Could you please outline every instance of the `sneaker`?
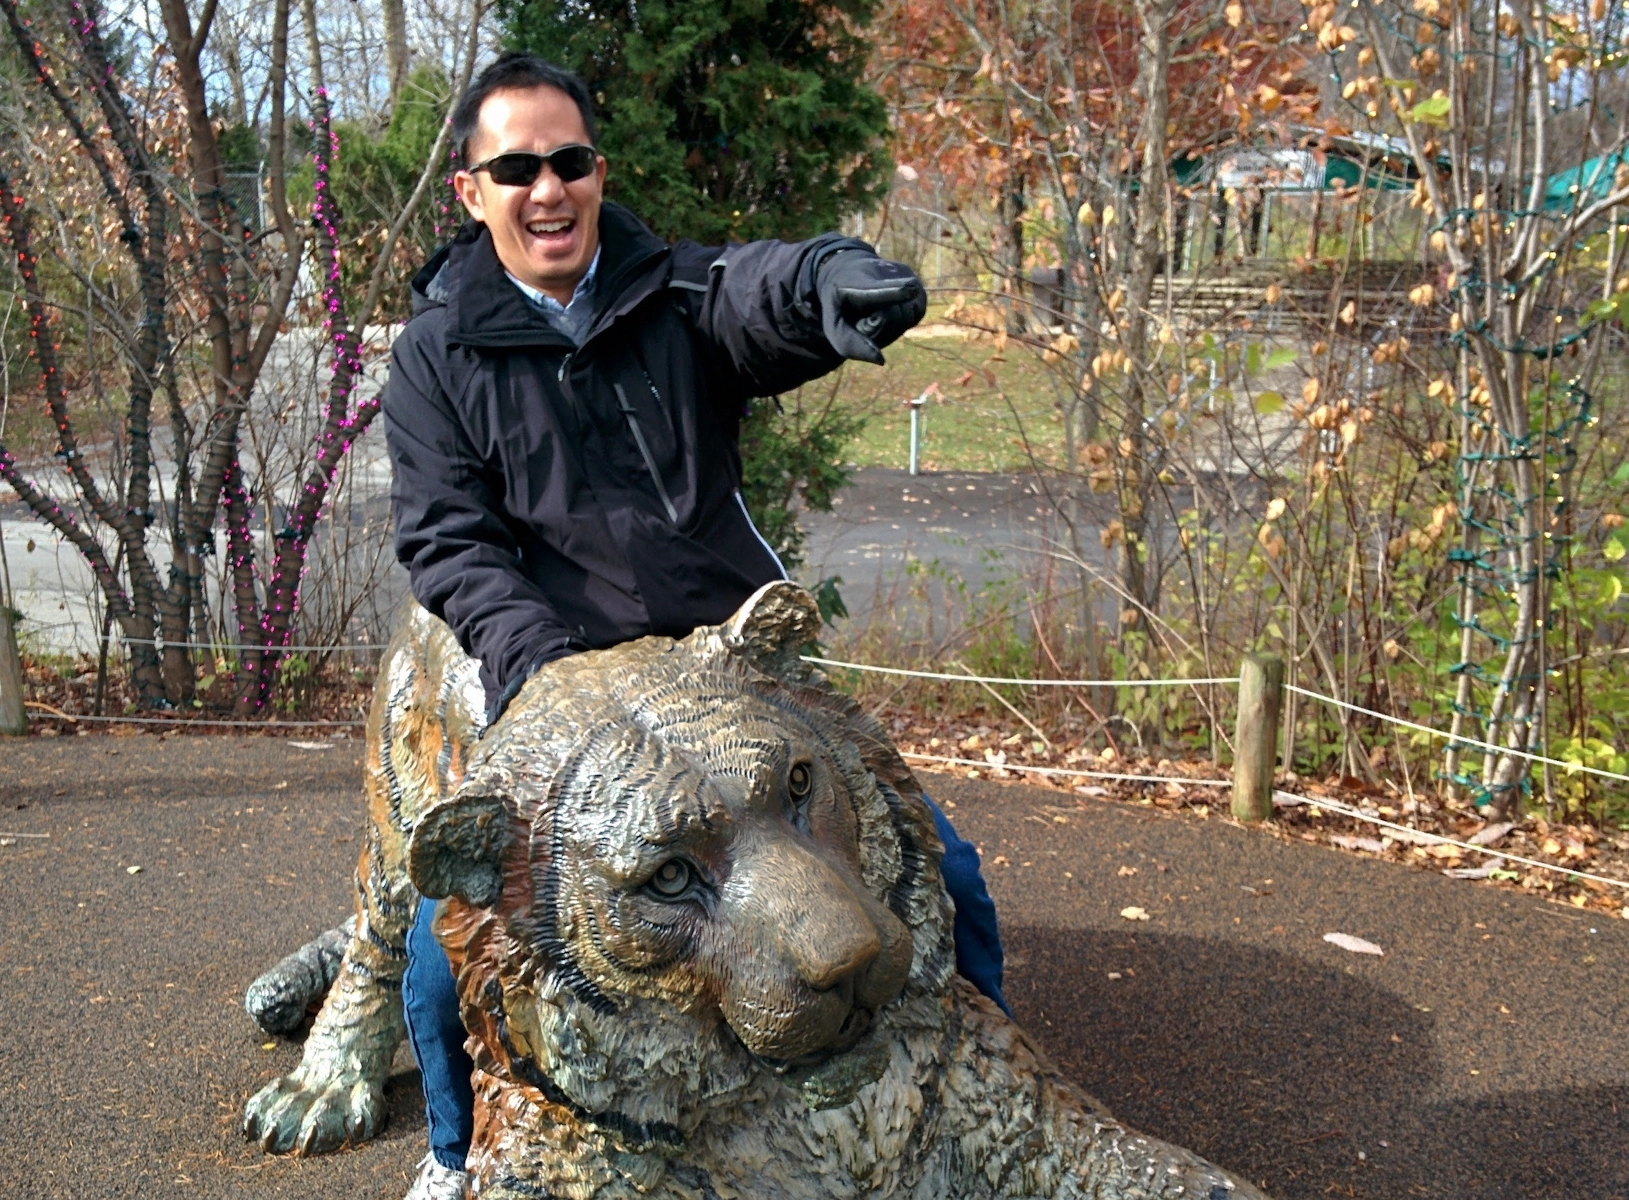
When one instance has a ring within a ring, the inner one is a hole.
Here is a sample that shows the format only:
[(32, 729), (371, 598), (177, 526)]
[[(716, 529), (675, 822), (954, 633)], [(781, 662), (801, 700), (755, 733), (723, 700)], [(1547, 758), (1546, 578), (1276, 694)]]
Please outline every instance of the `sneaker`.
[(431, 1154), (427, 1154), (419, 1165), (419, 1174), (403, 1200), (466, 1200), (468, 1172), (443, 1167)]

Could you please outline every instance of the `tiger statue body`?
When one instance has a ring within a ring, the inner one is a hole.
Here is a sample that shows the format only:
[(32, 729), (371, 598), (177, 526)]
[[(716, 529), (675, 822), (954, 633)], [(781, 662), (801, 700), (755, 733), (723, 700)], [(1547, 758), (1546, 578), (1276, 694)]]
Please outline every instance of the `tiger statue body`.
[(244, 1131), (270, 1150), (316, 1153), (373, 1136), (383, 1121), (382, 1083), (403, 1032), (400, 992), (407, 934), (420, 896), (443, 898), (435, 928), (453, 966), (475, 1071), (475, 1133), (467, 1164), (472, 1196), (687, 1200), (950, 1197), (1253, 1198), (1254, 1188), (1183, 1150), (1128, 1130), (1065, 1080), (1021, 1029), (954, 972), (951, 908), (938, 875), (939, 844), (920, 787), (879, 725), (800, 656), (820, 628), (814, 601), (794, 584), (769, 584), (724, 625), (565, 658), (539, 670), (485, 737), (477, 672), (444, 625), (419, 609), (408, 614), (386, 651), (370, 719), (366, 779), (370, 828), (359, 864), (357, 917), (299, 1067), (249, 1101)]

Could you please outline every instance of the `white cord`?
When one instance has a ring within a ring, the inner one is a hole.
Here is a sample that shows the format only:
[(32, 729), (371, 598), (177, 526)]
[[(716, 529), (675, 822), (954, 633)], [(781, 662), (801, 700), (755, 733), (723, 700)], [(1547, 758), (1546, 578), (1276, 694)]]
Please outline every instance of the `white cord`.
[(1629, 890), (1629, 881), (1602, 876), (1536, 860), (1408, 827), (1333, 801), (1280, 792), (1276, 794), (1288, 797), (1310, 806), (1325, 809), (1380, 826), (1404, 832), (1411, 841), (1428, 841), (1434, 844), (1446, 844), (1494, 858), (1517, 862), (1533, 867), (1602, 883)]
[[(1237, 677), (1132, 680), (1128, 679), (1066, 680), (961, 675), (890, 667), (803, 655), (803, 661), (822, 667), (833, 667), (878, 674), (952, 682), (1044, 687), (1134, 687), (1232, 685), (1239, 683)], [(1558, 767), (1570, 773), (1584, 773), (1628, 784), (1628, 775), (1535, 754), (1448, 732), (1341, 700), (1288, 683), (1285, 689), (1318, 701), (1473, 748)], [(385, 649), (383, 644), (339, 644), (326, 646), (304, 645), (260, 648), (282, 652), (368, 651)], [(162, 719), (78, 717), (83, 720), (258, 726), (301, 724), (296, 722), (216, 721), (166, 722)], [(224, 651), (241, 650), (246, 648), (189, 642), (162, 643), (152, 639), (121, 639), (124, 643)], [(1114, 779), (1157, 780), (1165, 777), (1117, 775), (1046, 768), (1021, 768), (1039, 773), (1073, 774)], [(929, 760), (977, 766), (993, 765), (974, 761), (918, 755)], [(1175, 782), (1214, 784), (1224, 781), (1179, 779)], [(362, 722), (340, 723), (360, 726)]]
[(130, 723), (184, 726), (226, 726), (252, 728), (281, 727), (322, 728), (340, 728), (361, 727), (367, 723), (363, 721), (323, 721), (255, 720), (194, 718), (184, 718), (64, 715), (49, 713), (43, 719), (65, 721), (69, 723), (91, 722), (98, 723)]
[[(1400, 831), (1410, 840), (1450, 845), (1502, 861), (1512, 861), (1533, 867), (1629, 890), (1629, 881), (1621, 880), (1551, 864), (1408, 827), (1333, 801), (1302, 796), (1293, 793), (1277, 792), (1277, 796), (1284, 796), (1309, 806), (1325, 809), (1380, 826)], [(904, 758), (983, 768), (1050, 775), (1064, 775), (1137, 782), (1169, 782), (1207, 786), (1231, 786), (1230, 780), (1122, 774), (1058, 768), (1030, 767), (901, 751)]]
[(1102, 772), (1098, 771), (1007, 764), (901, 751), (903, 758), (982, 768), (988, 770), (1000, 770), (1048, 775), (1073, 776), (1148, 783), (1161, 783), (1168, 782), (1206, 786), (1231, 786), (1231, 781), (1227, 780)]
[(1048, 687), (1120, 687), (1221, 685), (1238, 684), (1238, 677), (1217, 678), (1122, 680), (1077, 680), (1034, 679), (961, 675), (878, 666), (802, 655), (804, 661), (823, 667), (837, 667), (860, 671), (898, 676), (955, 682)]
[(170, 642), (157, 639), (141, 639), (113, 636), (109, 641), (130, 645), (142, 645), (167, 648), (203, 649), (226, 653), (253, 650), (282, 653), (299, 652), (356, 651), (383, 651), (387, 643), (318, 645), (267, 646), (181, 641)]
[(1372, 710), (1293, 685), (1285, 684), (1286, 690), (1339, 707), (1455, 742), (1502, 755), (1509, 755), (1562, 768), (1570, 772), (1581, 772), (1629, 784), (1629, 776), (1584, 765), (1546, 757), (1460, 735), (1456, 735), (1398, 717)]

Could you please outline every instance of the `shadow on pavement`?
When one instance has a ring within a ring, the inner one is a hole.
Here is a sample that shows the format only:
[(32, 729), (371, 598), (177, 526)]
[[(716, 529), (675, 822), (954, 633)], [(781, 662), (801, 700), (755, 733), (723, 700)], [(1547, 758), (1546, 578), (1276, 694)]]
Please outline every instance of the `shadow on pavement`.
[(1014, 925), (1003, 930), (1008, 952), (1007, 994), (1019, 1019), (1073, 1079), (1134, 1128), (1183, 1145), (1260, 1184), (1279, 1200), (1307, 1197), (1462, 1197), (1480, 1200), (1629, 1196), (1629, 1088), (1603, 1088), (1511, 1093), (1475, 1101), (1439, 1101), (1442, 1065), (1434, 1048), (1434, 1015), (1343, 971), (1242, 943), (1164, 934), (1062, 930)]

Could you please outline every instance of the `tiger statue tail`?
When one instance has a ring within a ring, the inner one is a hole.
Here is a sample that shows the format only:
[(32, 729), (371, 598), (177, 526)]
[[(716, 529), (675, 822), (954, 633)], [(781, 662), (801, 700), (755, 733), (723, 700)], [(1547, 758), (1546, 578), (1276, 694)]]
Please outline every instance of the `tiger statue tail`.
[(405, 868), (407, 838), (418, 815), (450, 793), (462, 777), (470, 750), (485, 728), (484, 700), (476, 662), (463, 653), (447, 626), (409, 602), (385, 651), (368, 721), (364, 788), (368, 812), (366, 834), (356, 870), (357, 912), (344, 926), (328, 931), (254, 981), (244, 1005), (268, 1033), (297, 1029), (310, 1005), (322, 999), (297, 1068), (263, 1088), (246, 1105), (243, 1134), (273, 1153), (318, 1154), (371, 1139), (386, 1119), (383, 1089), (394, 1055), (405, 1034), (401, 989), (406, 966), (406, 942), (421, 898)]
[(287, 956), (253, 982), (245, 992), (244, 1007), (259, 1028), (270, 1036), (290, 1035), (296, 1032), (307, 1014), (319, 1007), (337, 977), (356, 924), (354, 916), (333, 929), (329, 929)]

